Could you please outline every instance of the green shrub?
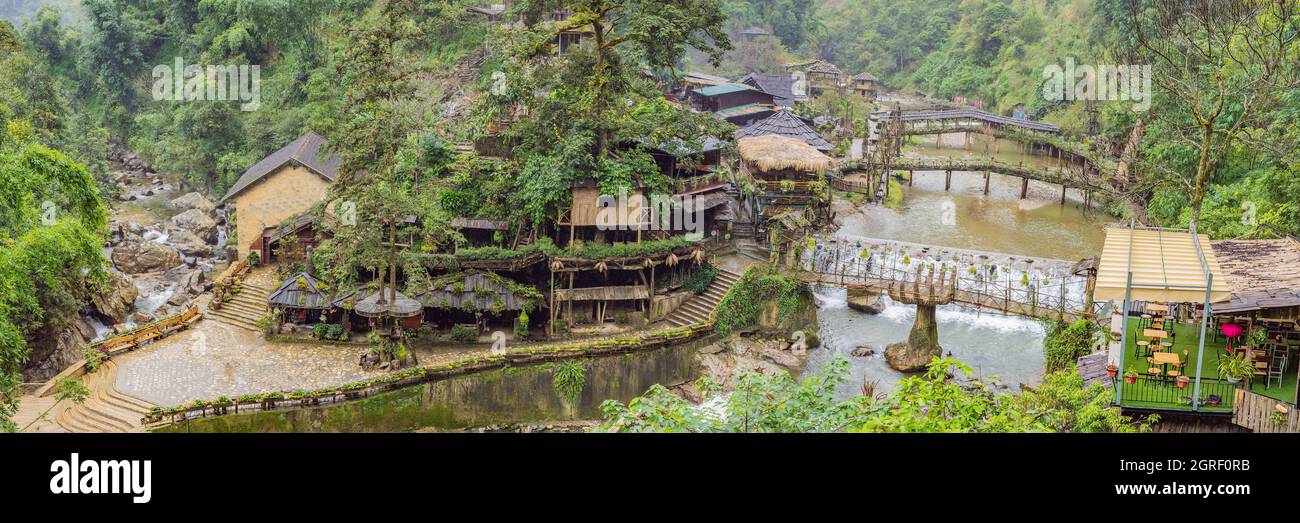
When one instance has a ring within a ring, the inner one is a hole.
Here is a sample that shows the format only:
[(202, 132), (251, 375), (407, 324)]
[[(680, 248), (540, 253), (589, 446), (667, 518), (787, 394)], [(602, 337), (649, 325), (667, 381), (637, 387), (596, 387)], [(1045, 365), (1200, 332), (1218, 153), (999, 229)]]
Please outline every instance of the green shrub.
[(716, 278), (719, 273), (717, 268), (706, 262), (698, 269), (687, 276), (683, 284), (683, 288), (698, 295), (706, 292)]
[(728, 335), (735, 331), (754, 325), (758, 321), (763, 305), (775, 300), (778, 307), (778, 314), (782, 317), (794, 317), (804, 304), (805, 297), (802, 281), (795, 275), (783, 274), (780, 270), (764, 264), (751, 266), (717, 305), (715, 331), (723, 335)]
[(471, 343), (477, 341), (478, 337), (478, 333), (475, 329), (457, 324), (452, 327), (450, 332), (450, 336), (453, 341), (465, 343)]
[(1044, 341), (1045, 360), (1044, 365), (1048, 373), (1067, 369), (1074, 365), (1078, 358), (1088, 354), (1091, 350), (1092, 334), (1092, 323), (1085, 319), (1081, 319), (1072, 323), (1056, 320), (1049, 321), (1048, 333)]

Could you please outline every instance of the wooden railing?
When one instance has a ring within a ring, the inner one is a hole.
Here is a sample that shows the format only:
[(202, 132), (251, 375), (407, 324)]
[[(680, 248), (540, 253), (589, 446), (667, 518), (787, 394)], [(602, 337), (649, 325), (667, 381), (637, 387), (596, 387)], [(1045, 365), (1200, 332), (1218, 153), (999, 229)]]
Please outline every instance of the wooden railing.
[(677, 194), (681, 194), (694, 192), (721, 186), (728, 182), (726, 177), (720, 174), (714, 174), (705, 175), (682, 179), (677, 182)]
[(758, 186), (762, 188), (767, 192), (817, 192), (826, 187), (824, 183), (817, 181), (791, 181), (787, 180), (783, 181), (775, 180), (755, 180)]
[[(1084, 313), (1085, 303), (1082, 297), (1076, 299), (1069, 296), (1070, 280), (1062, 279), (1049, 285), (1012, 285), (1012, 274), (1003, 274), (1000, 282), (986, 277), (984, 271), (977, 269), (975, 275), (959, 276), (962, 271), (953, 269), (940, 277), (942, 289), (934, 289), (935, 294), (951, 294), (954, 302), (1002, 311), (1007, 313), (1038, 318), (1051, 315), (1069, 321), (1077, 320)], [(805, 256), (800, 263), (806, 275), (805, 279), (811, 282), (865, 288), (886, 294), (892, 289), (906, 288), (927, 287), (927, 283), (917, 281), (921, 277), (915, 264), (924, 262), (914, 261), (912, 265), (901, 268), (887, 266), (872, 255), (866, 257), (842, 255), (840, 250), (832, 245), (821, 257)], [(931, 289), (925, 289), (924, 293), (928, 295)]]
[(201, 318), (201, 314), (196, 306), (192, 305), (184, 311), (164, 318), (136, 329), (127, 333), (91, 344), (92, 348), (110, 356), (133, 350), (149, 342), (166, 337), (174, 333), (187, 328)]
[(1284, 402), (1242, 389), (1237, 389), (1233, 409), (1232, 423), (1255, 432), (1272, 433), (1300, 433), (1300, 418), (1295, 405)]

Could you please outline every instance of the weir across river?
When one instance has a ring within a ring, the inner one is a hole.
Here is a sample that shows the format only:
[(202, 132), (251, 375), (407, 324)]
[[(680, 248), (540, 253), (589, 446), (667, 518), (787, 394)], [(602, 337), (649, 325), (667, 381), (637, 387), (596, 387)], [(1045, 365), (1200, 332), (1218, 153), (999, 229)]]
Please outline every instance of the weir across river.
[(1009, 314), (1037, 318), (1051, 317), (1073, 322), (1095, 307), (1090, 298), (1092, 282), (1090, 264), (1021, 257), (1007, 254), (982, 252), (850, 236), (808, 236), (801, 247), (800, 265), (805, 282), (838, 286), (885, 295), (900, 303), (939, 305), (953, 303), (984, 308)]

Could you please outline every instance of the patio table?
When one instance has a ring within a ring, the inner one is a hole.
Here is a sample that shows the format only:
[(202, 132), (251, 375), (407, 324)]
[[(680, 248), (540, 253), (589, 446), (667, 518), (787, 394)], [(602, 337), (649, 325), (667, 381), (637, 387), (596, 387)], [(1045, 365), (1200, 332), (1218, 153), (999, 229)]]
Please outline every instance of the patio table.
[(1162, 372), (1167, 373), (1168, 365), (1177, 363), (1180, 361), (1178, 353), (1168, 352), (1158, 352), (1153, 355), (1154, 363), (1162, 366)]

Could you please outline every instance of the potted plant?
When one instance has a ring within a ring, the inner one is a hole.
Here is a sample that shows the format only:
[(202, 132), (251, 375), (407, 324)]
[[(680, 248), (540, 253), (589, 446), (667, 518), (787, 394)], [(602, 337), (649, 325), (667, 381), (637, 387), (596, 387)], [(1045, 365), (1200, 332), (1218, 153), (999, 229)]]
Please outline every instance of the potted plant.
[(1177, 386), (1181, 389), (1185, 389), (1190, 381), (1187, 376), (1178, 376), (1176, 380)]
[(1262, 349), (1264, 345), (1268, 342), (1268, 335), (1266, 329), (1256, 327), (1251, 333), (1247, 341), (1252, 346), (1257, 349)]
[(1230, 383), (1238, 383), (1242, 380), (1251, 376), (1254, 371), (1252, 363), (1244, 355), (1232, 356), (1220, 359), (1218, 367), (1219, 373)]
[(1135, 384), (1138, 376), (1138, 372), (1134, 370), (1130, 370), (1125, 372), (1124, 377), (1125, 375), (1125, 380), (1127, 384), (1131, 385)]
[(1118, 366), (1113, 364), (1106, 365), (1106, 372), (1108, 376), (1113, 379), (1117, 376), (1119, 370)]

